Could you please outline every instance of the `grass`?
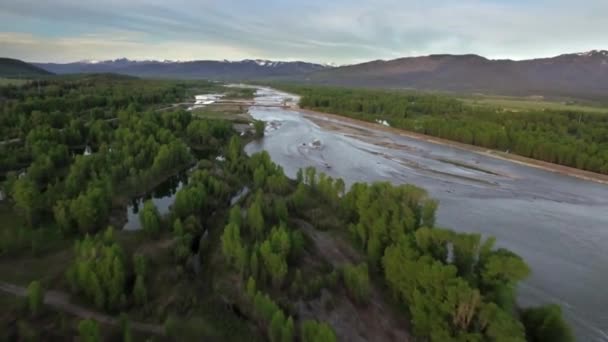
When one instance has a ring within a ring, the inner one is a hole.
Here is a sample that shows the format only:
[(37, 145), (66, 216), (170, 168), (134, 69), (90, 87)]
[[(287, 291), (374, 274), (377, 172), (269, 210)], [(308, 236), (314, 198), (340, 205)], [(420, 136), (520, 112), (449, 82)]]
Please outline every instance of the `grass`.
[(8, 257), (3, 257), (0, 261), (0, 280), (23, 286), (27, 286), (31, 281), (38, 280), (47, 288), (57, 287), (57, 284), (64, 282), (65, 271), (71, 263), (73, 259), (72, 250), (66, 240), (65, 247), (61, 250), (36, 256), (23, 256), (18, 258)]
[(0, 86), (13, 85), (17, 85), (17, 86), (25, 84), (30, 81), (29, 80), (21, 79), (14, 79), (4, 78), (0, 77)]
[(251, 122), (252, 120), (245, 107), (240, 105), (211, 105), (206, 107), (193, 110), (193, 115), (200, 118), (211, 119), (217, 119), (233, 121), (240, 122)]
[(467, 104), (474, 106), (487, 107), (498, 107), (503, 109), (512, 111), (535, 110), (555, 110), (570, 111), (585, 112), (604, 113), (608, 114), (608, 107), (587, 103), (582, 103), (571, 101), (552, 101), (534, 97), (518, 97), (496, 96), (472, 96), (474, 97), (461, 98), (461, 100)]
[(54, 284), (55, 281), (63, 279), (64, 272), (71, 259), (71, 242), (63, 238), (55, 227), (40, 227), (33, 229), (28, 228), (7, 202), (0, 203), (0, 237), (3, 248), (0, 252), (0, 280), (26, 286), (33, 280), (39, 280), (48, 285)]

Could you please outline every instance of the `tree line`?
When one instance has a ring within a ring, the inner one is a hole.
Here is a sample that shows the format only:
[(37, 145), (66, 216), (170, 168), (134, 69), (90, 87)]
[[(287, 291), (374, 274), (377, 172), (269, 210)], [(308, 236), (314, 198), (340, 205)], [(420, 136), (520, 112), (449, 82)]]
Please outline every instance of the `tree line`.
[(467, 104), (460, 100), (444, 95), (391, 91), (301, 86), (283, 86), (284, 89), (302, 95), (300, 105), (304, 108), (334, 113), (372, 122), (380, 120), (386, 121), (392, 126), (428, 135), (492, 149), (511, 152), (522, 156), (608, 175), (608, 113), (579, 112), (575, 110), (525, 109), (514, 111), (492, 106), (475, 106)]
[(560, 306), (552, 305), (533, 308), (519, 308), (516, 302), (517, 284), (529, 275), (530, 270), (524, 260), (509, 250), (495, 247), (495, 238), (483, 239), (480, 234), (461, 233), (435, 226), (435, 212), (439, 204), (429, 197), (425, 190), (411, 185), (393, 185), (387, 182), (356, 183), (345, 193), (342, 181), (332, 179), (310, 168), (297, 173), (298, 185), (292, 195), (292, 204), (295, 211), (315, 222), (315, 206), (330, 207), (323, 213), (334, 213), (340, 223), (329, 227), (333, 229), (346, 230), (354, 244), (366, 257), (367, 263), (346, 266), (342, 271), (344, 284), (354, 300), (363, 303), (369, 294), (370, 282), (369, 272), (380, 275), (394, 300), (407, 308), (415, 335), (433, 341), (467, 340), (522, 341), (573, 341), (572, 333), (563, 319)]

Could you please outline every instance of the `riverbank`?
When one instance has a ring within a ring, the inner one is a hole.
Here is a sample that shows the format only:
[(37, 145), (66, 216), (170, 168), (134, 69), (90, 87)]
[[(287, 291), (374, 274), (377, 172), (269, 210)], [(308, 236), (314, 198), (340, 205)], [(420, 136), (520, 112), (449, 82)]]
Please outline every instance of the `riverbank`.
[(292, 108), (312, 120), (318, 125), (326, 129), (334, 130), (340, 132), (344, 130), (340, 127), (335, 125), (335, 122), (327, 121), (328, 119), (341, 121), (353, 125), (387, 132), (405, 137), (432, 143), (440, 145), (452, 147), (486, 156), (511, 162), (555, 173), (604, 184), (608, 184), (608, 175), (600, 174), (557, 164), (550, 163), (521, 156), (462, 143), (426, 135), (401, 129), (339, 115), (300, 108)]

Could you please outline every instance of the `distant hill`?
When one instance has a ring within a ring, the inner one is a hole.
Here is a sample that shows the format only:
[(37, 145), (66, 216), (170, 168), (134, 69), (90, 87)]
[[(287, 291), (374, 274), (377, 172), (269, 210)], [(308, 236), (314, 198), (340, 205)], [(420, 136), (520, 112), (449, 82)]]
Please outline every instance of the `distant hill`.
[(30, 77), (51, 75), (52, 73), (39, 67), (27, 63), (20, 60), (8, 58), (0, 58), (0, 77), (11, 77), (26, 78)]
[(403, 58), (386, 61), (379, 60), (365, 63), (318, 71), (299, 79), (300, 81), (318, 84), (353, 86), (401, 88), (408, 88), (473, 93), (489, 93), (511, 95), (579, 96), (590, 97), (608, 97), (608, 51), (599, 51), (595, 50), (586, 53), (566, 54), (551, 58), (547, 58), (517, 61), (507, 60), (492, 60), (476, 55), (435, 55)]
[(86, 73), (117, 73), (135, 76), (148, 77), (194, 79), (206, 78), (204, 79), (228, 80), (267, 79), (281, 77), (290, 77), (307, 74), (329, 68), (323, 65), (301, 62), (286, 62), (262, 60), (222, 61), (190, 61), (186, 62), (168, 61), (134, 61), (122, 58), (108, 61), (85, 61), (65, 64), (41, 63), (35, 64), (46, 70), (59, 74)]

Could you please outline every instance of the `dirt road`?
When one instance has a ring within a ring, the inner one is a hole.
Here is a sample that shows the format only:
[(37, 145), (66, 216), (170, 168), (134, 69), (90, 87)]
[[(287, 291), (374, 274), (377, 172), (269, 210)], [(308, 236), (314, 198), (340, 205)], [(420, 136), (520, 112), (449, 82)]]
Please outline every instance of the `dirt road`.
[[(84, 319), (92, 319), (100, 323), (116, 326), (120, 326), (120, 321), (114, 317), (79, 306), (71, 303), (68, 294), (58, 291), (48, 290), (45, 294), (43, 303), (61, 311), (67, 312)], [(158, 325), (134, 322), (130, 322), (130, 327), (135, 330), (145, 333), (160, 335), (164, 335), (164, 329), (162, 325)], [(0, 291), (15, 295), (21, 297), (27, 297), (27, 289), (16, 285), (3, 282), (0, 282)]]

